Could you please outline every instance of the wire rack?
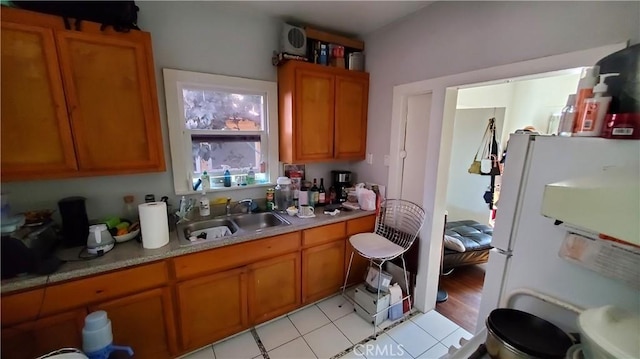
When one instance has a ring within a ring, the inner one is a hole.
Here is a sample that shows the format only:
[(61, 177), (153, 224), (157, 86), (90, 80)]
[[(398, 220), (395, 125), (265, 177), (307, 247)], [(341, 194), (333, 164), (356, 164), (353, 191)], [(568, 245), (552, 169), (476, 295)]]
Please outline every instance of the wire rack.
[(410, 201), (399, 199), (388, 199), (381, 203), (380, 213), (376, 219), (375, 233), (402, 247), (406, 250), (412, 245), (419, 233), (425, 219), (425, 211), (418, 205)]

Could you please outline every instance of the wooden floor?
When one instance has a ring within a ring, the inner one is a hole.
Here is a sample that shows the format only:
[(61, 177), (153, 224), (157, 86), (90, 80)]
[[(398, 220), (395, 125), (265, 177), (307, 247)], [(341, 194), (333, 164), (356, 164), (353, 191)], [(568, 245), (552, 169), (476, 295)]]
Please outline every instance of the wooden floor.
[(436, 304), (436, 311), (448, 318), (469, 332), (474, 334), (480, 304), (482, 288), (484, 280), (485, 270), (485, 265), (471, 265), (457, 268), (450, 274), (446, 276), (441, 276), (439, 288), (447, 291), (449, 295), (448, 301)]

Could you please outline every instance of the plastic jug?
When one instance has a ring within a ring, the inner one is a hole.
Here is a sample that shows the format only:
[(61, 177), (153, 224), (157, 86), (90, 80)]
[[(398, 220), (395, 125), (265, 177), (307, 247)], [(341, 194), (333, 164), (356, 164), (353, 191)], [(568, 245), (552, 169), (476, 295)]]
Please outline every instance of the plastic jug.
[(275, 197), (277, 210), (280, 212), (285, 213), (288, 207), (292, 206), (292, 201), (291, 180), (287, 177), (277, 177), (277, 185), (275, 189)]
[(113, 339), (111, 322), (108, 318), (106, 311), (95, 311), (85, 317), (85, 325), (82, 331), (83, 341), (83, 350), (89, 359), (108, 359), (112, 351), (126, 351), (129, 356), (133, 356), (133, 351), (131, 347), (113, 345)]

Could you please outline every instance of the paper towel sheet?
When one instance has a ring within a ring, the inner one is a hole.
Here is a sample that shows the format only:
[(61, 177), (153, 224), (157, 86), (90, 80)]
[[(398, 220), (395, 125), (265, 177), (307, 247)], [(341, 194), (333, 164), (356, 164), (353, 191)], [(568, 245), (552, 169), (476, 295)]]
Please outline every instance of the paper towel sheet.
[(169, 234), (166, 203), (164, 202), (151, 202), (138, 205), (139, 213), (143, 248), (150, 249), (157, 249), (169, 243)]

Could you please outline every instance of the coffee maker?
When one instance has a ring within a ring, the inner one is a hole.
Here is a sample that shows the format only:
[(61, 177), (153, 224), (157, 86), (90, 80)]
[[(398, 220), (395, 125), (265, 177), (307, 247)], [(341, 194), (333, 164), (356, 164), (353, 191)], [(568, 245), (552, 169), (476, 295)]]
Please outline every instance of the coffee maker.
[(348, 188), (350, 188), (352, 184), (352, 171), (333, 170), (331, 172), (332, 180), (332, 184), (335, 189), (336, 193), (336, 200), (339, 204), (347, 201), (348, 193)]

